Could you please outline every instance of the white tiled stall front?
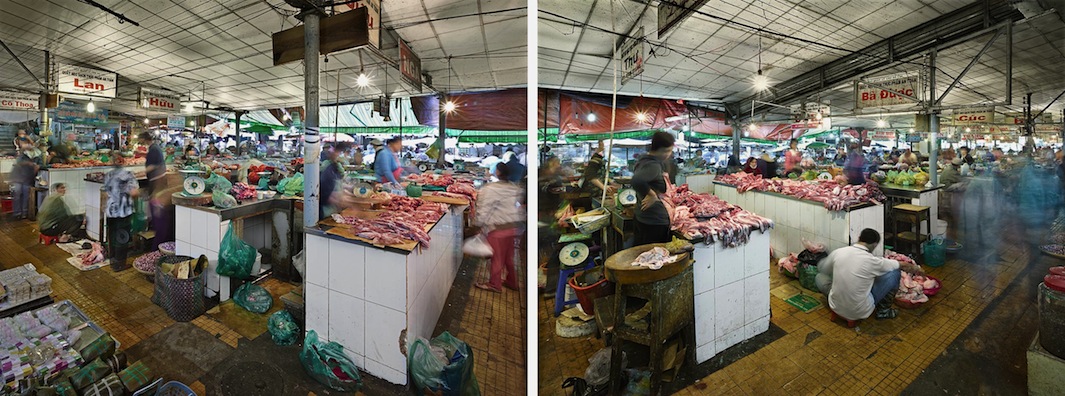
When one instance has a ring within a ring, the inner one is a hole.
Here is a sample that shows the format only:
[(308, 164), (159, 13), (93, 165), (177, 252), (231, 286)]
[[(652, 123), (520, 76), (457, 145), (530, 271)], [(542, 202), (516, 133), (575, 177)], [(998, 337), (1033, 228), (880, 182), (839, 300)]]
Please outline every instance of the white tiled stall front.
[[(862, 230), (869, 227), (884, 234), (884, 205), (874, 205), (852, 210), (838, 211), (830, 211), (824, 207), (822, 203), (784, 196), (779, 194), (751, 191), (739, 193), (734, 186), (716, 182), (715, 195), (726, 201), (774, 221), (771, 243), (774, 254), (779, 257), (804, 250), (801, 239), (822, 243), (830, 250), (849, 245), (857, 241)], [(873, 254), (883, 256), (883, 244), (879, 244)]]
[[(59, 182), (65, 183), (67, 187), (67, 191), (65, 200), (70, 208), (72, 213), (76, 214), (87, 213), (88, 194), (97, 194), (96, 201), (100, 200), (98, 199), (100, 183), (85, 182), (85, 178), (89, 173), (110, 171), (113, 167), (89, 167), (85, 168), (58, 168), (46, 169), (42, 172), (42, 176), (50, 185)], [(136, 173), (144, 170), (144, 165), (134, 165), (123, 167), (130, 171)], [(97, 189), (94, 191), (88, 191), (92, 189)]]
[(696, 355), (697, 362), (702, 363), (728, 348), (768, 330), (770, 321), (770, 280), (769, 276), (770, 262), (769, 248), (772, 230), (763, 233), (755, 229), (751, 234), (748, 244), (727, 248), (720, 243), (708, 245), (694, 241), (695, 246), (693, 263)]
[[(216, 271), (221, 240), (234, 220), (222, 220), (223, 217), (217, 209), (175, 205), (175, 254), (196, 257), (206, 255), (209, 260), (209, 267), (207, 274), (206, 294), (211, 297), (218, 295), (221, 302), (230, 299), (229, 279), (218, 275)], [(269, 215), (259, 215), (257, 216), (240, 219), (238, 224), (242, 224), (241, 239), (258, 250), (272, 245), (273, 237), (271, 222), (267, 220)]]
[(464, 206), (453, 206), (430, 231), (430, 247), (410, 252), (390, 248), (386, 249), (326, 234), (317, 229), (308, 229), (306, 235), (306, 275), (305, 291), (307, 331), (314, 330), (323, 338), (343, 345), (345, 351), (359, 367), (371, 374), (396, 384), (406, 385), (408, 376), (406, 358), (400, 350), (400, 344), (408, 346), (418, 338), (430, 339), (461, 263), (462, 221)]

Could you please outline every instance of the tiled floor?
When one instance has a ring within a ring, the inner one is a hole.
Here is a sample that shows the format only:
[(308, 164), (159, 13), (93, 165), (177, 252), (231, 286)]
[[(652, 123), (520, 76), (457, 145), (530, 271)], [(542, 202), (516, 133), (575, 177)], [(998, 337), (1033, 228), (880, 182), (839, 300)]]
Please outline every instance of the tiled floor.
[[(52, 278), (53, 297), (56, 301), (71, 300), (118, 340), (125, 349), (153, 336), (174, 323), (161, 308), (151, 303), (153, 285), (132, 268), (117, 274), (106, 268), (82, 272), (65, 263), (68, 254), (55, 246), (39, 245), (33, 223), (25, 221), (11, 221), (4, 218), (0, 225), (0, 270), (28, 263), (34, 264), (40, 272)], [(447, 307), (437, 326), (437, 333), (447, 330), (470, 345), (474, 352), (475, 372), (484, 395), (524, 394), (526, 362), (524, 304), (521, 294), (511, 290), (499, 295), (472, 287), (474, 276), (487, 277), (487, 270), (476, 261), (465, 262), (448, 299)], [(249, 341), (229, 327), (204, 314), (191, 322), (234, 349)], [(206, 394), (206, 386), (198, 381), (188, 385), (200, 395)], [(293, 377), (306, 377), (306, 381), (314, 381), (304, 374), (296, 372)], [(281, 282), (270, 278), (265, 282)]]
[[(865, 320), (855, 329), (849, 329), (840, 323), (830, 321), (828, 310), (823, 307), (806, 314), (777, 297), (771, 299), (772, 323), (784, 330), (787, 334), (752, 353), (716, 371), (676, 393), (682, 395), (733, 394), (759, 395), (778, 394), (801, 395), (894, 395), (902, 393), (991, 302), (998, 297), (1028, 263), (1028, 254), (1023, 246), (1014, 244), (1004, 248), (998, 261), (990, 264), (973, 264), (951, 258), (943, 268), (925, 268), (929, 274), (942, 280), (943, 288), (930, 301), (914, 311), (901, 309), (899, 317), (892, 320)], [(590, 356), (603, 346), (603, 342), (593, 337), (566, 339), (555, 335), (551, 298), (540, 298), (538, 310), (539, 328), (538, 335), (540, 359), (540, 395), (564, 395), (560, 386), (563, 379), (573, 376), (583, 377)], [(791, 282), (798, 285), (772, 269), (772, 289)], [(825, 296), (813, 292), (826, 305)]]

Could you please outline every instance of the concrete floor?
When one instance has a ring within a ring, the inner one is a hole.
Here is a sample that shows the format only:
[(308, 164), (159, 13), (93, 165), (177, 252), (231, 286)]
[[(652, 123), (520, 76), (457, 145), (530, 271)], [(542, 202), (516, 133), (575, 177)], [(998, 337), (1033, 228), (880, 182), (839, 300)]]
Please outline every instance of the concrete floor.
[[(301, 345), (284, 347), (275, 345), (263, 326), (265, 316), (233, 311), (226, 303), (188, 323), (176, 323), (159, 307), (151, 303), (152, 284), (132, 268), (117, 274), (106, 268), (82, 272), (65, 262), (69, 254), (54, 246), (39, 245), (34, 223), (5, 218), (0, 224), (0, 270), (32, 262), (41, 273), (53, 278), (53, 297), (56, 301), (71, 300), (121, 343), (131, 362), (142, 360), (159, 376), (187, 384), (200, 395), (317, 395), (340, 394), (321, 385), (306, 373), (298, 357)], [(522, 292), (509, 291), (498, 294), (471, 287), (473, 282), (487, 277), (487, 269), (481, 261), (468, 259), (462, 265), (436, 329), (436, 333), (446, 330), (469, 344), (474, 354), (474, 371), (484, 395), (523, 394), (526, 388), (525, 305)], [(402, 395), (415, 393), (406, 387), (394, 385), (361, 372), (364, 383), (359, 395)], [(263, 284), (275, 297), (273, 312), (281, 308), (277, 297), (296, 286), (268, 278)], [(524, 270), (519, 278), (524, 285)], [(131, 254), (130, 263), (139, 255)]]
[[(1004, 241), (996, 256), (969, 262), (950, 255), (945, 266), (925, 270), (943, 281), (942, 291), (918, 309), (901, 310), (898, 318), (891, 320), (865, 320), (855, 330), (830, 321), (828, 309), (817, 309), (806, 314), (777, 297), (771, 298), (772, 322), (770, 336), (762, 335), (737, 346), (696, 367), (689, 367), (678, 381), (665, 387), (668, 393), (683, 395), (729, 394), (850, 395), (942, 394), (959, 395), (994, 394), (1027, 394), (1025, 352), (1034, 337), (1038, 323), (1035, 287), (1050, 266), (1063, 265), (1063, 260), (1030, 251), (1029, 237), (1020, 225), (1007, 225), (1001, 232)], [(554, 335), (553, 299), (542, 297), (537, 310), (540, 362), (538, 387), (541, 395), (564, 395), (562, 380), (573, 376), (583, 377), (590, 357), (605, 344), (594, 337), (567, 339)], [(775, 271), (770, 271), (773, 291), (799, 285)], [(825, 296), (807, 291), (824, 304)], [(1062, 232), (1062, 226), (1056, 226), (1053, 232)]]

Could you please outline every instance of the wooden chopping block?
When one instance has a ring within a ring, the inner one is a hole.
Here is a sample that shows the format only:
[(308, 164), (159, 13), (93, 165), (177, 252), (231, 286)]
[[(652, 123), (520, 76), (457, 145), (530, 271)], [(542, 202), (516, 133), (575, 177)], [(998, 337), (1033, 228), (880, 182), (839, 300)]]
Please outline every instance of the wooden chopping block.
[(654, 270), (640, 266), (633, 266), (632, 263), (639, 255), (656, 247), (665, 247), (667, 243), (658, 243), (638, 246), (621, 251), (607, 258), (605, 265), (605, 274), (608, 280), (620, 284), (632, 284), (649, 283), (673, 277), (683, 272), (694, 262), (688, 249), (683, 249), (685, 256), (676, 262), (664, 264), (660, 269)]
[(469, 205), (469, 200), (462, 198), (449, 197), (436, 195), (429, 193), (427, 193), (422, 195), (421, 199), (425, 200), (425, 201), (441, 203), (452, 205)]

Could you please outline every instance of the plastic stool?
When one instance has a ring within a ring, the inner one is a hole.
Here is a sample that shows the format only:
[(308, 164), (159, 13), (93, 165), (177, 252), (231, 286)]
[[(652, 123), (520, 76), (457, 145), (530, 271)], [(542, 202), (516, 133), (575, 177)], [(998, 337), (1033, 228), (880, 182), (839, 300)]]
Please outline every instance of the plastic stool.
[(55, 244), (60, 240), (59, 236), (48, 236), (43, 234), (39, 234), (39, 243), (41, 244), (48, 245)]
[(839, 320), (845, 321), (848, 328), (852, 328), (856, 327), (859, 321), (857, 320), (850, 320), (843, 317), (839, 315), (830, 309), (831, 316), (830, 320), (832, 321)]
[(560, 269), (559, 277), (556, 289), (555, 300), (555, 316), (559, 316), (565, 306), (571, 304), (575, 304), (579, 302), (579, 300), (575, 298), (572, 300), (565, 300), (565, 297), (568, 279), (578, 271), (589, 270), (595, 266), (594, 260), (590, 259), (584, 264), (579, 266), (568, 267), (564, 266)]

